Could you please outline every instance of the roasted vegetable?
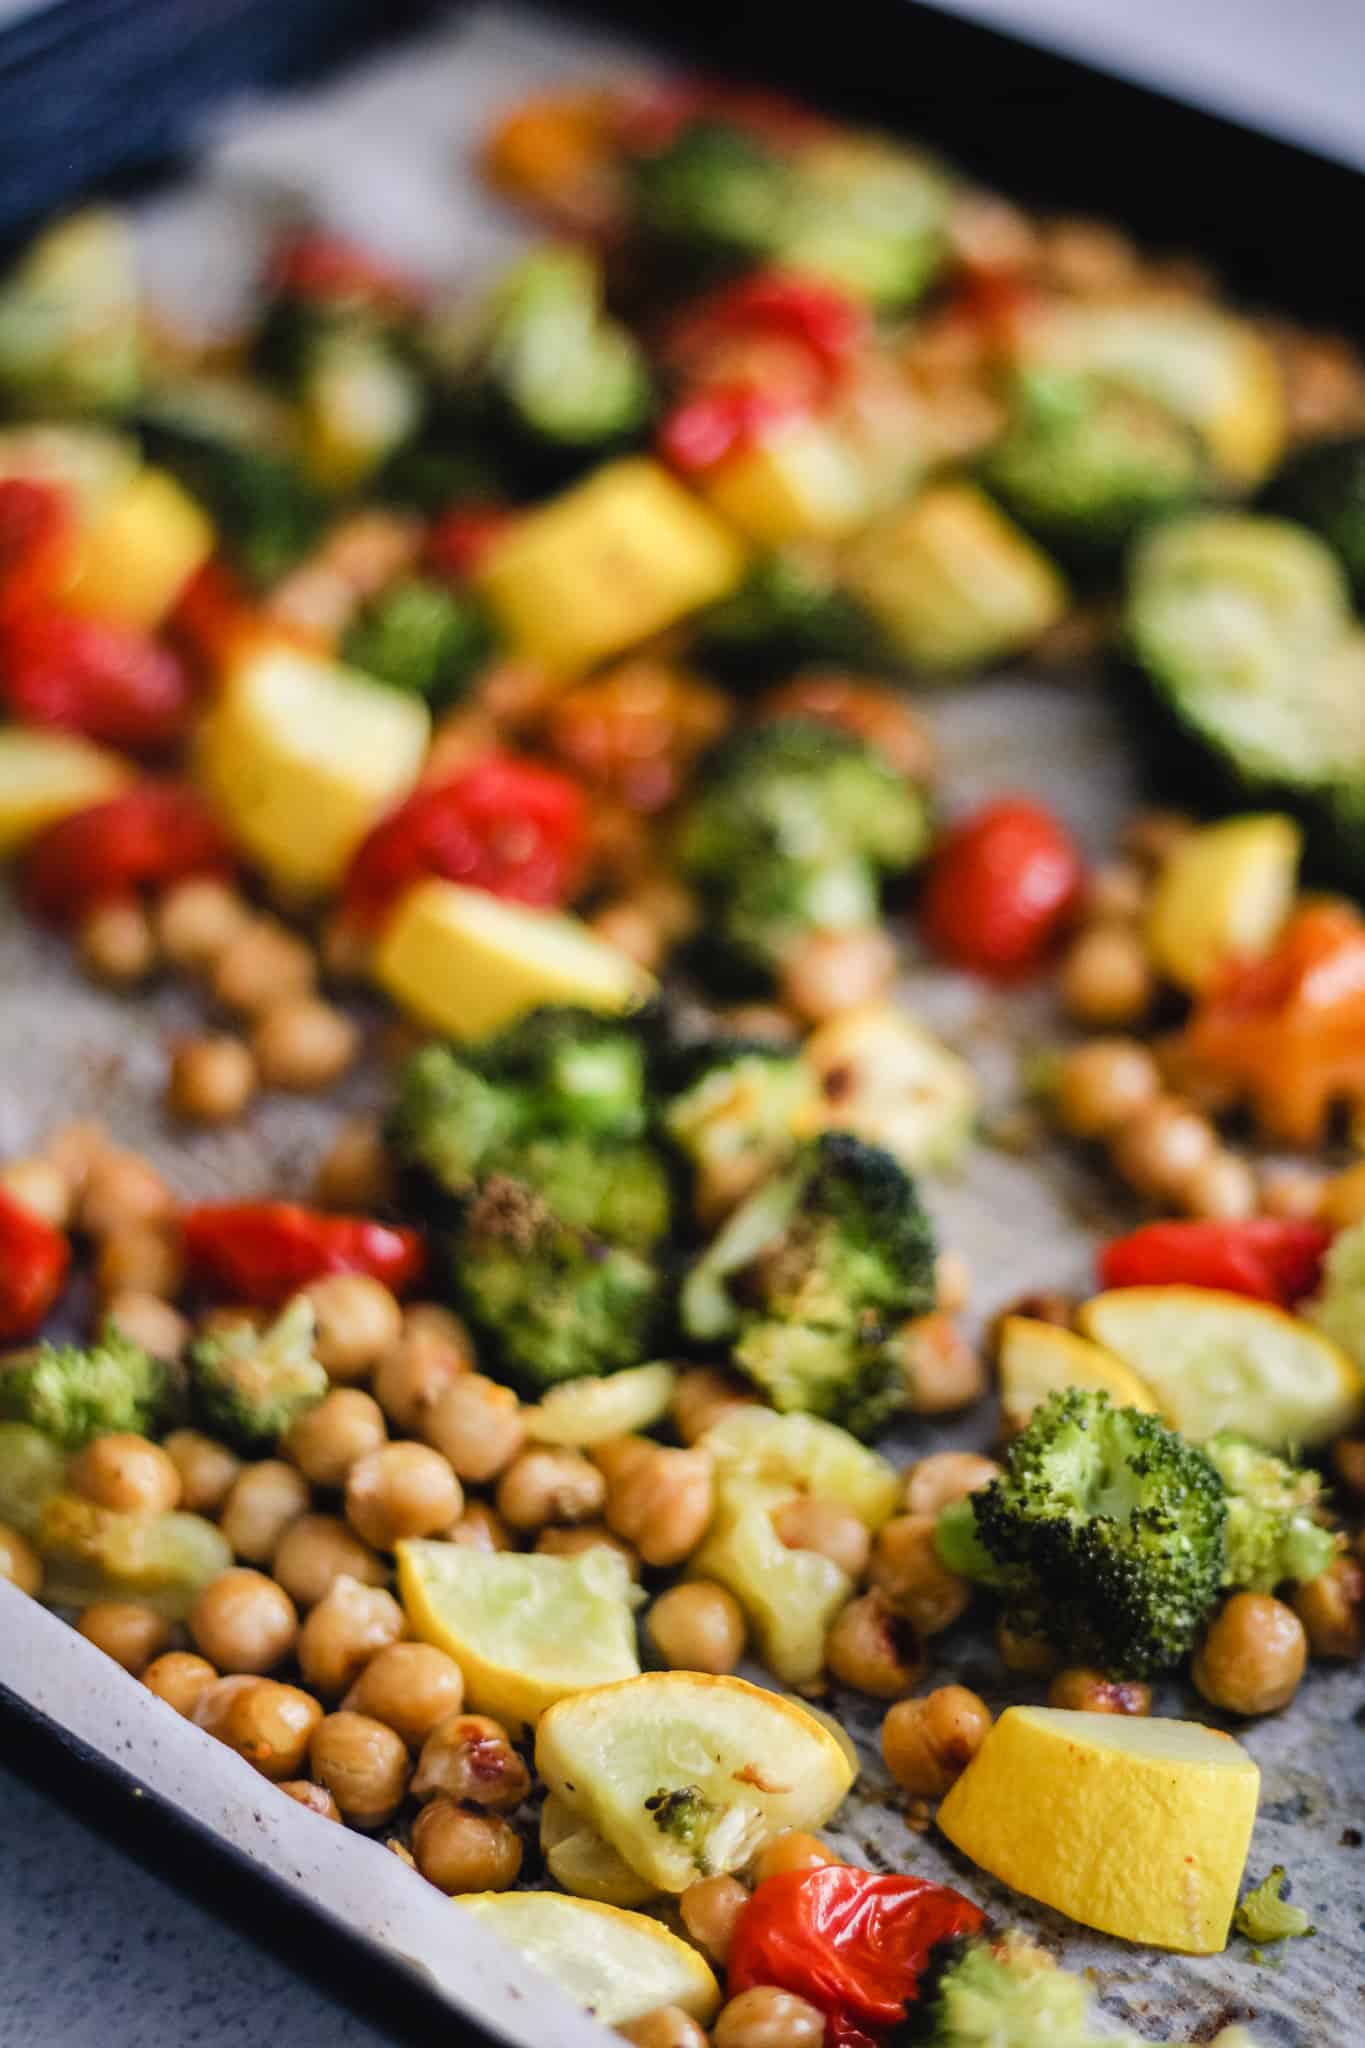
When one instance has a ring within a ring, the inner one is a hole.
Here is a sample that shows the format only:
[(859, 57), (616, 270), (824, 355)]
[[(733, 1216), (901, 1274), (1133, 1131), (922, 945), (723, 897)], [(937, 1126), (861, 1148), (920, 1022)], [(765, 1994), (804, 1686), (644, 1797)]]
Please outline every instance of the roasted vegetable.
[(737, 590), (697, 619), (698, 659), (740, 686), (754, 686), (784, 677), (802, 666), (824, 663), (874, 672), (895, 663), (888, 641), (868, 611), (838, 586), (832, 571), (796, 550), (761, 555)]
[(1309, 443), (1293, 452), (1269, 483), (1261, 501), (1266, 510), (1312, 530), (1333, 550), (1350, 580), (1359, 602), (1365, 602), (1365, 437), (1359, 435)]
[(28, 1351), (14, 1354), (0, 1367), (0, 1417), (33, 1426), (66, 1449), (77, 1449), (97, 1435), (112, 1432), (150, 1433), (166, 1414), (171, 1389), (167, 1367), (109, 1323), (93, 1346), (42, 1344)]
[(1101, 2048), (1090, 2024), (1091, 2001), (1087, 1986), (1021, 1933), (1006, 1933), (1000, 1940), (962, 1939), (943, 1944), (935, 1953), (907, 2015), (905, 2048)]
[(1275, 1865), (1261, 1883), (1249, 1891), (1239, 1903), (1234, 1916), (1234, 1924), (1238, 1933), (1259, 1945), (1286, 1939), (1313, 1935), (1316, 1931), (1307, 1912), (1284, 1899), (1283, 1892), (1288, 1873), (1283, 1865)]
[(1319, 1476), (1310, 1469), (1298, 1467), (1245, 1438), (1226, 1430), (1207, 1440), (1202, 1448), (1222, 1480), (1227, 1493), (1224, 1584), (1231, 1588), (1270, 1592), (1286, 1580), (1307, 1581), (1319, 1576), (1331, 1563), (1339, 1548), (1337, 1536), (1315, 1517), (1324, 1491)]
[(226, 1538), (213, 1523), (197, 1515), (178, 1511), (147, 1513), (113, 1511), (72, 1493), (60, 1493), (46, 1504), (34, 1539), (44, 1563), (44, 1597), (55, 1605), (82, 1608), (101, 1600), (127, 1600), (177, 1621), (183, 1621), (200, 1590), (232, 1564), (232, 1553)]
[(638, 159), (632, 168), (631, 209), (634, 230), (689, 270), (694, 281), (769, 257), (774, 251), (791, 188), (791, 173), (783, 157), (756, 137), (722, 121), (701, 120), (684, 127), (665, 148)]
[(942, 170), (921, 156), (879, 138), (847, 136), (817, 142), (801, 150), (796, 160), (792, 186), (773, 246), (774, 260), (794, 271), (826, 279), (882, 311), (901, 310), (916, 301), (938, 273), (947, 253), (946, 216), (952, 185)]
[(351, 665), (395, 687), (422, 697), (439, 710), (463, 694), (492, 645), (489, 627), (475, 598), (430, 579), (412, 577), (386, 587), (352, 622), (341, 645), (344, 659)]
[(976, 1118), (978, 1090), (975, 1074), (969, 1064), (909, 1015), (892, 1007), (871, 1005), (845, 1011), (820, 1026), (805, 1043), (805, 1059), (821, 1090), (823, 1120), (829, 1128), (847, 1130), (892, 1152), (909, 1171), (949, 1172), (960, 1162), (970, 1143)]
[(131, 233), (124, 217), (106, 208), (89, 208), (45, 232), (28, 249), (0, 287), (0, 390), (10, 408), (30, 412), (102, 412), (123, 409), (135, 399), (142, 373), (139, 301)]
[(700, 1217), (713, 1220), (732, 1207), (790, 1155), (799, 1139), (813, 1134), (821, 1116), (817, 1081), (799, 1051), (762, 1041), (722, 1038), (704, 1040), (682, 1050), (669, 1063), (660, 1115), (664, 1131), (688, 1161), (693, 1173), (693, 1200)]
[(297, 1417), (318, 1403), (328, 1391), (328, 1375), (314, 1354), (315, 1318), (311, 1302), (301, 1295), (262, 1331), (245, 1322), (195, 1339), (188, 1354), (193, 1404), (207, 1427), (244, 1451), (261, 1452), (271, 1447)]

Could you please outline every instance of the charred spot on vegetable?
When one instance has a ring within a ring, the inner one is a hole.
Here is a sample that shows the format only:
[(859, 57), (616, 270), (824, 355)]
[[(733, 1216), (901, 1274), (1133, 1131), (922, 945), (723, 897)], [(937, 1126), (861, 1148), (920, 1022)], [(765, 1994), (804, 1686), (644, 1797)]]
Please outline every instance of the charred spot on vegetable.
[(710, 1867), (706, 1852), (706, 1842), (721, 1810), (695, 1784), (670, 1790), (661, 1789), (643, 1802), (659, 1830), (684, 1849), (691, 1857), (700, 1875), (710, 1875)]
[(705, 668), (746, 689), (782, 679), (805, 666), (823, 664), (875, 674), (896, 664), (887, 640), (870, 613), (838, 585), (833, 575), (798, 553), (777, 552), (760, 557), (735, 592), (703, 612), (696, 623), (698, 657)]

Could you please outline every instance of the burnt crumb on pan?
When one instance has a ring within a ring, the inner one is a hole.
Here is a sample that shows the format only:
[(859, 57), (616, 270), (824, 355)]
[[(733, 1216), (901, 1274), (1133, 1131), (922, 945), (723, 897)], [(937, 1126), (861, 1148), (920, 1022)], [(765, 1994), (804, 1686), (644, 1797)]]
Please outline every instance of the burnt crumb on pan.
[(1359, 1828), (1347, 1826), (1342, 1832), (1339, 1839), (1339, 1845), (1348, 1848), (1356, 1848), (1360, 1847), (1365, 1837)]

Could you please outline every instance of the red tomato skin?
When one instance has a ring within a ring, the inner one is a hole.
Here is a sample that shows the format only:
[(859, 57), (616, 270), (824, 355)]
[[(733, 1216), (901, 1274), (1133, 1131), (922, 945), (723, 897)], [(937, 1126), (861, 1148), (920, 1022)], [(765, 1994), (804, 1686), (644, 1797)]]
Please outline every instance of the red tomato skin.
[(219, 556), (213, 556), (196, 571), (180, 594), (165, 624), (167, 638), (182, 656), (199, 682), (207, 687), (217, 683), (229, 661), (249, 636), (262, 630), (261, 617), (235, 571)]
[(10, 715), (21, 723), (78, 733), (98, 742), (138, 753), (159, 753), (184, 737), (193, 698), (186, 670), (174, 652), (142, 632), (121, 623), (51, 610), (27, 609), (0, 619), (0, 694)]
[(456, 583), (464, 583), (476, 574), (493, 547), (514, 524), (517, 516), (510, 507), (490, 503), (457, 506), (437, 518), (427, 534), (424, 549), (425, 566), (439, 576)]
[(839, 289), (813, 277), (779, 271), (760, 272), (710, 296), (682, 318), (675, 339), (684, 350), (704, 348), (711, 341), (735, 337), (765, 337), (793, 342), (805, 352), (827, 392), (837, 389), (869, 336), (870, 322), (866, 309)]
[(747, 385), (716, 385), (677, 405), (663, 422), (657, 442), (661, 457), (683, 476), (703, 474), (732, 456), (760, 444), (768, 433), (809, 410), (795, 394), (760, 390)]
[(278, 1307), (309, 1282), (330, 1274), (363, 1273), (380, 1280), (398, 1294), (415, 1284), (425, 1267), (425, 1249), (418, 1232), (362, 1217), (338, 1216), (281, 1200), (252, 1203), (199, 1205), (183, 1217), (183, 1243), (191, 1281), (207, 1295), (269, 1308)]
[(1230, 1222), (1203, 1220), (1156, 1222), (1103, 1246), (1099, 1256), (1099, 1275), (1104, 1288), (1161, 1285), (1181, 1285), (1221, 1290), (1288, 1307), (1316, 1291), (1332, 1232), (1312, 1220), (1261, 1218)]
[(6, 1342), (27, 1338), (36, 1331), (60, 1294), (71, 1262), (68, 1238), (0, 1187), (0, 1341)]
[(950, 829), (934, 857), (921, 900), (921, 924), (926, 941), (935, 952), (953, 964), (987, 978), (1006, 981), (1026, 976), (1041, 965), (1072, 912), (1082, 888), (1083, 870), (1079, 853), (1066, 830), (1046, 807), (1026, 798), (1004, 797), (992, 801)]
[(68, 495), (58, 485), (34, 479), (16, 477), (0, 480), (0, 619), (51, 601), (66, 568), (75, 522)]
[(958, 1892), (913, 1876), (875, 1873), (844, 1865), (828, 1865), (812, 1870), (779, 1874), (760, 1883), (739, 1916), (727, 1963), (728, 1996), (758, 1985), (774, 1986), (804, 1998), (827, 2015), (826, 2048), (856, 2048), (885, 2041), (917, 1995), (919, 1980), (938, 1943), (977, 1932), (985, 1923), (982, 1911)]
[(29, 843), (22, 870), (21, 891), (28, 910), (43, 920), (60, 926), (75, 924), (102, 904), (160, 888), (194, 873), (231, 873), (232, 851), (220, 826), (190, 787), (174, 783), (146, 783), (47, 825)]

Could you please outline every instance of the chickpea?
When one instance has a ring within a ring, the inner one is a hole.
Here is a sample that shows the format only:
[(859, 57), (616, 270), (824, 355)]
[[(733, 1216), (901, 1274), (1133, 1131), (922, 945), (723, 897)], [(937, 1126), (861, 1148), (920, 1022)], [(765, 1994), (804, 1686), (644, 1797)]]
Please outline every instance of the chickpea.
[(1083, 914), (1088, 921), (1095, 923), (1134, 924), (1142, 918), (1147, 902), (1147, 876), (1136, 860), (1114, 860), (1096, 868), (1090, 876), (1086, 887)]
[(747, 1887), (732, 1875), (717, 1875), (694, 1882), (683, 1891), (678, 1901), (679, 1911), (687, 1934), (719, 1965), (725, 1965), (737, 1922), (750, 1897)]
[(1049, 1677), (1058, 1667), (1060, 1660), (1054, 1648), (1044, 1637), (1022, 1635), (1001, 1618), (995, 1624), (994, 1639), (997, 1654), (1006, 1670), (1022, 1675), (1034, 1677)]
[(495, 1495), (497, 1510), (512, 1529), (532, 1530), (553, 1522), (578, 1523), (600, 1514), (608, 1491), (602, 1473), (582, 1453), (567, 1449), (534, 1447), (521, 1453), (502, 1474)]
[(270, 1563), (287, 1529), (306, 1513), (311, 1497), (307, 1482), (295, 1467), (276, 1458), (243, 1465), (223, 1502), (220, 1526), (236, 1557), (257, 1565)]
[(110, 1234), (99, 1247), (95, 1268), (95, 1289), (103, 1302), (122, 1292), (132, 1291), (171, 1300), (183, 1286), (184, 1266), (179, 1234), (163, 1225), (137, 1225)]
[(1056, 1096), (1057, 1111), (1062, 1127), (1074, 1137), (1092, 1140), (1108, 1136), (1150, 1105), (1160, 1092), (1160, 1078), (1155, 1061), (1146, 1048), (1136, 1040), (1123, 1038), (1097, 1038), (1069, 1052), (1062, 1062)]
[(667, 1668), (722, 1675), (733, 1672), (743, 1654), (747, 1627), (738, 1601), (725, 1587), (698, 1579), (678, 1584), (659, 1595), (651, 1605), (645, 1623), (646, 1633)]
[(1353, 1495), (1365, 1497), (1365, 1437), (1341, 1438), (1334, 1447), (1333, 1460), (1338, 1475), (1344, 1487)]
[(190, 1323), (171, 1304), (152, 1295), (134, 1290), (113, 1293), (104, 1305), (105, 1318), (116, 1325), (129, 1340), (140, 1345), (154, 1356), (167, 1361), (176, 1361), (180, 1356), (190, 1338)]
[[(486, 1502), (476, 1500), (469, 1503), (449, 1532), (448, 1540), (487, 1553), (515, 1548), (512, 1533), (494, 1508)], [(575, 1532), (565, 1530), (557, 1533), (567, 1537)], [(542, 1532), (541, 1543), (552, 1532)]]
[(42, 1581), (42, 1565), (38, 1553), (24, 1536), (8, 1524), (0, 1523), (0, 1579), (15, 1585), (19, 1591), (33, 1597), (38, 1594)]
[(964, 1409), (982, 1397), (986, 1390), (985, 1368), (979, 1355), (946, 1313), (934, 1311), (903, 1323), (898, 1334), (898, 1344), (912, 1411), (920, 1415), (936, 1415)]
[(762, 1849), (754, 1861), (752, 1872), (754, 1884), (758, 1884), (773, 1876), (802, 1872), (839, 1863), (843, 1860), (817, 1837), (806, 1831), (794, 1828), (784, 1830)]
[(632, 895), (627, 895), (603, 906), (590, 920), (591, 928), (597, 935), (646, 970), (656, 969), (666, 950), (667, 942), (663, 928), (648, 903)]
[(908, 1693), (925, 1668), (921, 1646), (912, 1624), (893, 1610), (880, 1593), (874, 1590), (850, 1600), (836, 1617), (826, 1640), (826, 1659), (832, 1675), (843, 1685), (879, 1698), (894, 1699)]
[(385, 1444), (351, 1466), (346, 1483), (346, 1517), (356, 1532), (376, 1549), (390, 1550), (403, 1538), (436, 1535), (449, 1529), (463, 1508), (463, 1491), (447, 1460), (436, 1450), (413, 1441)]
[(1292, 1596), (1294, 1610), (1306, 1632), (1310, 1649), (1315, 1656), (1350, 1661), (1360, 1656), (1365, 1638), (1365, 1569), (1357, 1559), (1342, 1553), (1315, 1579), (1297, 1585)]
[(342, 1488), (352, 1465), (386, 1442), (387, 1431), (382, 1411), (370, 1395), (355, 1387), (336, 1387), (314, 1407), (297, 1416), (282, 1439), (282, 1449), (315, 1486), (329, 1488)]
[[(1259, 1187), (1259, 1205), (1262, 1212), (1271, 1216), (1296, 1219), (1316, 1220), (1320, 1217), (1327, 1222), (1344, 1224), (1356, 1218), (1338, 1218), (1332, 1215), (1334, 1183), (1312, 1168), (1301, 1166), (1266, 1166), (1261, 1173)], [(1365, 1197), (1365, 1173), (1359, 1182), (1361, 1194)]]
[(149, 1663), (167, 1648), (172, 1632), (171, 1625), (165, 1618), (136, 1603), (118, 1600), (103, 1600), (85, 1608), (78, 1622), (78, 1632), (134, 1676), (140, 1676)]
[(951, 1626), (966, 1610), (972, 1596), (971, 1584), (945, 1566), (935, 1545), (936, 1516), (907, 1514), (893, 1517), (878, 1532), (871, 1559), (869, 1582), (896, 1612), (910, 1621), (920, 1636), (936, 1635)]
[(457, 1477), (465, 1484), (484, 1484), (500, 1475), (522, 1448), (526, 1428), (514, 1392), (479, 1374), (467, 1371), (454, 1378), (428, 1406), (420, 1422), (422, 1437), (448, 1459)]
[(338, 913), (325, 920), (318, 934), (319, 953), (324, 977), (332, 984), (359, 984), (365, 980), (373, 960), (374, 948), (372, 935)]
[(702, 1541), (712, 1517), (714, 1493), (712, 1460), (703, 1448), (674, 1449), (657, 1446), (642, 1438), (627, 1438), (599, 1446), (594, 1456), (607, 1481), (605, 1517), (609, 1527), (635, 1547), (646, 1566), (665, 1567), (680, 1563)]
[(407, 1628), (403, 1610), (389, 1592), (342, 1574), (336, 1578), (321, 1601), (311, 1609), (299, 1631), (297, 1653), (301, 1673), (312, 1690), (329, 1699), (339, 1699), (374, 1654), (399, 1640)]
[(881, 1746), (886, 1767), (901, 1788), (915, 1798), (937, 1799), (943, 1796), (979, 1750), (991, 1723), (990, 1710), (977, 1694), (959, 1684), (938, 1688), (924, 1697), (897, 1701), (888, 1711), (882, 1727)]
[(631, 1546), (617, 1537), (601, 1521), (569, 1526), (547, 1526), (538, 1533), (534, 1548), (538, 1554), (573, 1557), (595, 1548), (610, 1550), (624, 1562), (631, 1577), (638, 1580), (640, 1573), (640, 1560)]
[(987, 1485), (1000, 1475), (1002, 1467), (994, 1460), (976, 1453), (962, 1452), (939, 1452), (919, 1461), (907, 1474), (904, 1491), (905, 1508), (910, 1515), (935, 1517), (946, 1507)]
[(78, 944), (81, 964), (88, 976), (116, 987), (127, 987), (146, 979), (156, 964), (156, 942), (149, 917), (138, 902), (130, 900), (110, 902), (90, 912), (79, 927)]
[(332, 1822), (341, 1823), (342, 1817), (333, 1795), (324, 1787), (306, 1778), (278, 1782), (277, 1789), (296, 1802), (322, 1818)]
[(57, 1230), (65, 1230), (70, 1223), (73, 1204), (72, 1188), (66, 1176), (52, 1160), (38, 1156), (14, 1159), (0, 1169), (0, 1184), (11, 1197)]
[(257, 1087), (256, 1062), (249, 1047), (227, 1032), (185, 1039), (173, 1050), (166, 1101), (172, 1114), (186, 1122), (206, 1124), (230, 1123), (243, 1116)]
[(457, 1713), (442, 1721), (424, 1741), (411, 1786), (412, 1795), (423, 1802), (440, 1794), (493, 1811), (508, 1812), (522, 1803), (532, 1788), (527, 1766), (512, 1745), (502, 1724), (486, 1715)]
[(130, 1433), (113, 1433), (93, 1439), (73, 1460), (67, 1474), (75, 1492), (107, 1509), (152, 1514), (174, 1509), (181, 1499), (181, 1478), (175, 1463), (165, 1450), (145, 1437)]
[(257, 1676), (250, 1674), (238, 1674), (215, 1679), (204, 1687), (189, 1716), (197, 1726), (217, 1739), (232, 1704), (239, 1695), (260, 1682)]
[(406, 1746), (395, 1732), (368, 1716), (343, 1710), (326, 1715), (315, 1729), (309, 1746), (313, 1777), (331, 1793), (343, 1818), (357, 1828), (372, 1830), (383, 1826), (393, 1815), (406, 1792), (410, 1766)]
[(519, 1874), (523, 1855), (522, 1839), (506, 1820), (496, 1814), (465, 1809), (453, 1800), (441, 1797), (424, 1806), (414, 1821), (411, 1832), (412, 1852), (417, 1868), (426, 1879), (448, 1895), (510, 1889)]
[(1120, 1176), (1142, 1195), (1178, 1199), (1196, 1174), (1205, 1167), (1217, 1148), (1216, 1135), (1210, 1122), (1178, 1099), (1168, 1096), (1159, 1096), (1120, 1127), (1113, 1140), (1113, 1162)]
[(179, 1505), (188, 1512), (217, 1516), (243, 1469), (242, 1460), (224, 1444), (194, 1429), (184, 1428), (171, 1432), (163, 1441), (161, 1448), (174, 1465), (180, 1480)]
[(736, 1379), (717, 1367), (699, 1366), (686, 1369), (679, 1374), (672, 1399), (671, 1418), (685, 1445), (695, 1445), (713, 1425), (742, 1406), (754, 1405), (755, 1396)]
[(260, 1572), (244, 1567), (233, 1567), (213, 1579), (196, 1597), (187, 1616), (190, 1633), (198, 1649), (225, 1674), (266, 1673), (293, 1651), (298, 1631), (298, 1616), (293, 1602), (281, 1586)]
[(324, 1713), (318, 1701), (300, 1688), (262, 1677), (233, 1696), (216, 1731), (218, 1737), (269, 1780), (290, 1779), (303, 1769), (311, 1737)]
[(1245, 1592), (1234, 1594), (1216, 1615), (1192, 1658), (1191, 1673), (1198, 1691), (1211, 1704), (1234, 1714), (1254, 1716), (1275, 1712), (1287, 1705), (1296, 1692), (1306, 1665), (1308, 1645), (1304, 1625), (1294, 1610), (1268, 1594)]
[(776, 1533), (786, 1547), (814, 1552), (827, 1557), (856, 1582), (866, 1569), (871, 1546), (871, 1535), (861, 1517), (835, 1504), (804, 1495), (797, 1495), (773, 1508), (771, 1517)]
[(1119, 922), (1091, 925), (1074, 939), (1062, 963), (1059, 981), (1059, 996), (1067, 1013), (1081, 1024), (1101, 1029), (1130, 1024), (1145, 1016), (1154, 998), (1155, 982), (1139, 932)]
[(964, 1312), (968, 1305), (970, 1296), (970, 1270), (964, 1255), (954, 1249), (945, 1249), (937, 1254), (935, 1261), (935, 1307), (949, 1316), (956, 1316)]
[(404, 1313), (401, 1331), (396, 1341), (385, 1350), (373, 1368), (372, 1389), (393, 1428), (408, 1433), (419, 1433), (428, 1410), (452, 1380), (474, 1368), (473, 1348), (466, 1330), (457, 1317), (434, 1304), (414, 1304)]
[(360, 1117), (346, 1122), (319, 1167), (316, 1186), (317, 1198), (325, 1207), (364, 1213), (383, 1207), (391, 1191), (391, 1177), (380, 1124), (374, 1117)]
[(780, 1000), (804, 1022), (813, 1025), (845, 1012), (884, 999), (897, 972), (894, 942), (879, 926), (863, 929), (808, 932), (796, 941), (781, 964), (779, 975)]
[(314, 1353), (334, 1383), (348, 1384), (363, 1378), (398, 1341), (403, 1331), (403, 1313), (393, 1293), (381, 1281), (361, 1273), (341, 1273), (324, 1276), (301, 1291), (312, 1304), (316, 1321)]
[(399, 1640), (386, 1645), (369, 1659), (342, 1702), (348, 1710), (363, 1713), (394, 1729), (411, 1748), (419, 1748), (439, 1725), (462, 1709), (465, 1683), (459, 1665), (434, 1645)]
[(1247, 1161), (1230, 1151), (1216, 1150), (1205, 1164), (1194, 1172), (1182, 1191), (1182, 1206), (1192, 1217), (1218, 1219), (1238, 1219), (1255, 1215), (1258, 1205), (1258, 1189), (1256, 1175)]
[(158, 1223), (170, 1219), (176, 1204), (162, 1177), (150, 1163), (132, 1152), (110, 1151), (95, 1159), (88, 1169), (78, 1202), (77, 1219), (81, 1231), (98, 1242), (137, 1223)]
[(1140, 1681), (1111, 1679), (1097, 1669), (1075, 1666), (1058, 1671), (1051, 1681), (1048, 1692), (1048, 1705), (1061, 1709), (1119, 1715), (1146, 1716), (1151, 1713), (1152, 1691), (1150, 1686)]
[(357, 1058), (361, 1034), (352, 1019), (334, 1005), (310, 994), (278, 1001), (258, 1017), (250, 1044), (264, 1086), (307, 1093), (323, 1090), (333, 1085)]
[(724, 2005), (712, 2029), (713, 2048), (819, 2048), (825, 2037), (826, 2020), (822, 2011), (795, 1994), (766, 1986), (756, 1986), (738, 1994)]
[(304, 996), (312, 992), (316, 978), (316, 962), (311, 948), (282, 925), (269, 917), (250, 918), (220, 949), (212, 961), (211, 979), (214, 995), (226, 1008), (252, 1015), (295, 996)]
[(1123, 850), (1143, 867), (1150, 870), (1160, 866), (1195, 827), (1194, 821), (1188, 814), (1171, 810), (1149, 809), (1138, 813), (1125, 827), (1121, 837)]
[(250, 913), (238, 893), (228, 884), (211, 876), (194, 876), (168, 888), (154, 911), (156, 935), (163, 955), (172, 966), (194, 972), (206, 969), (250, 920)]
[(142, 1674), (142, 1682), (151, 1692), (184, 1717), (192, 1720), (208, 1687), (218, 1681), (219, 1674), (208, 1660), (192, 1652), (166, 1651), (148, 1664)]
[(698, 2022), (681, 2007), (671, 2004), (655, 2008), (636, 2019), (623, 2023), (616, 2031), (636, 2048), (708, 2048), (708, 2036)]
[(41, 1156), (52, 1164), (62, 1176), (73, 1200), (82, 1194), (96, 1166), (104, 1163), (114, 1152), (107, 1129), (101, 1123), (90, 1121), (76, 1121), (60, 1127), (46, 1143)]

